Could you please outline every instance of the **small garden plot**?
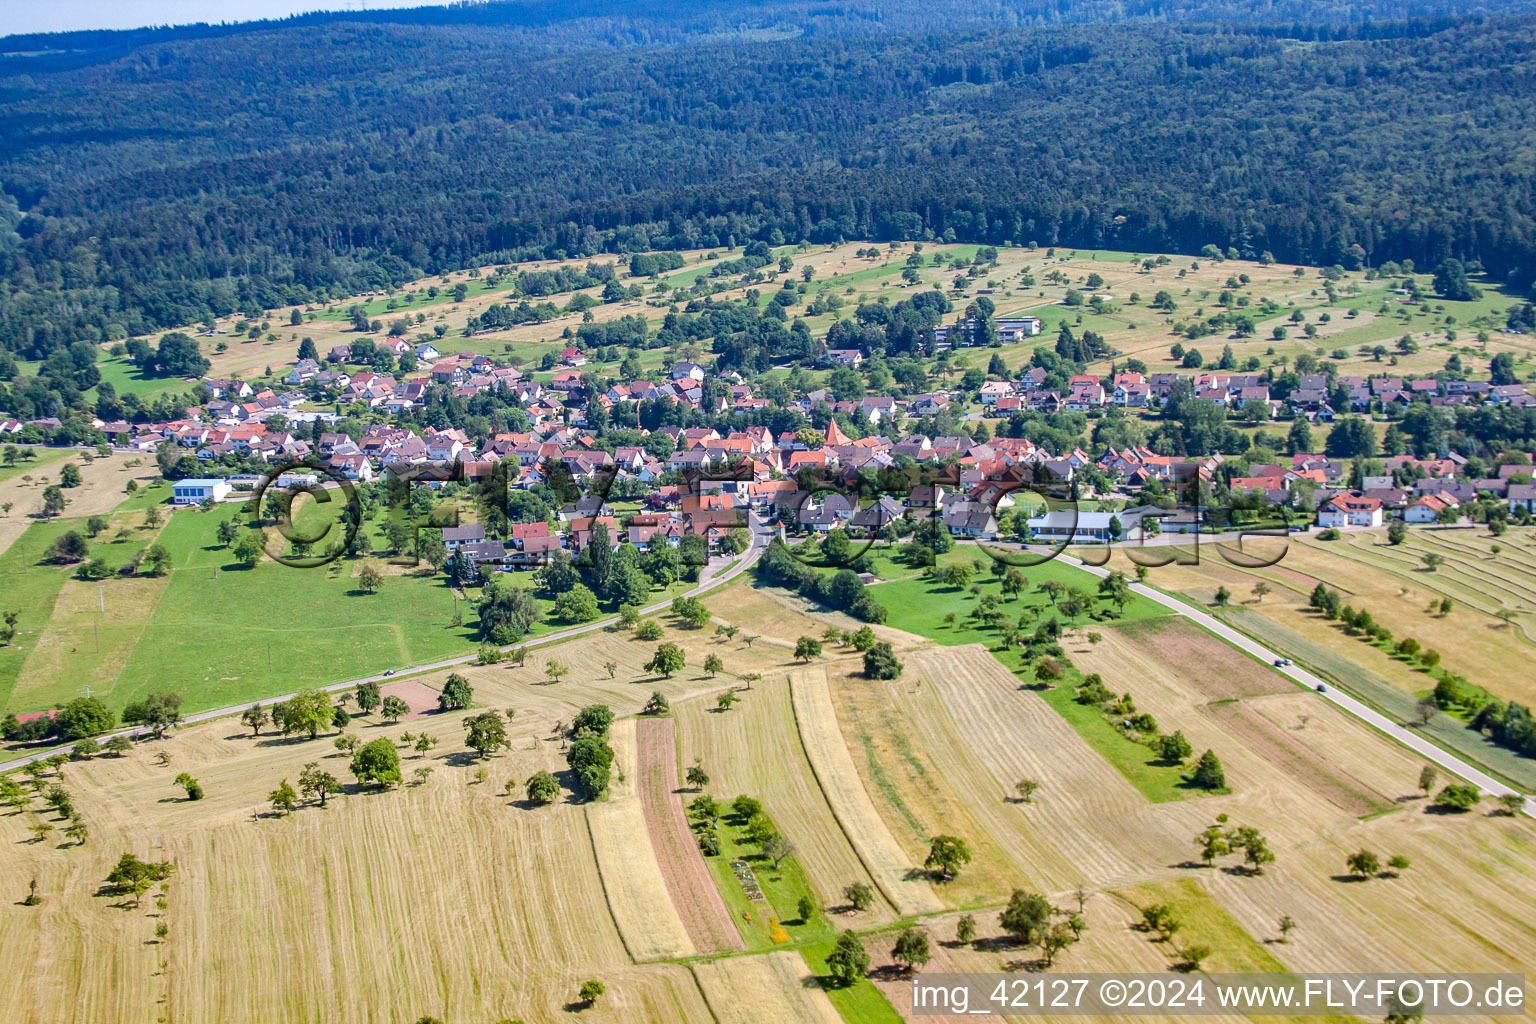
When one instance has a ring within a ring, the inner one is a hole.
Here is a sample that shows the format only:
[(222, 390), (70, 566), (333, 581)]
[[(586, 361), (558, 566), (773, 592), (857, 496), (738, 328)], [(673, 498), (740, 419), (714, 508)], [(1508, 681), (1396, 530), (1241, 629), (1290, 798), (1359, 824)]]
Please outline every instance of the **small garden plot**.
[(731, 871), (736, 878), (747, 898), (754, 901), (766, 901), (764, 894), (750, 865), (740, 860), (731, 860), (730, 865)]

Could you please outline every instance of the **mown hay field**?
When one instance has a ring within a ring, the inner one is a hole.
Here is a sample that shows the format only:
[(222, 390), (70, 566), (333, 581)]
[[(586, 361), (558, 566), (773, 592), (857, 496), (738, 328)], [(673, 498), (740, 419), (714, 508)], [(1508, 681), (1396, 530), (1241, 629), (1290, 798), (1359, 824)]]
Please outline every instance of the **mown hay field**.
[[(675, 705), (680, 759), (686, 767), (698, 759), (711, 778), (705, 790), (725, 803), (742, 794), (757, 798), (782, 833), (797, 845), (796, 859), (809, 876), (821, 907), (841, 906), (844, 888), (855, 881), (874, 886), (874, 882), (832, 811), (808, 759), (791, 698), (791, 683), (781, 674), (755, 683), (749, 689), (737, 691), (741, 700), (729, 711), (721, 711), (705, 699)], [(883, 898), (857, 919), (860, 924), (890, 920), (891, 908)]]
[(640, 772), (635, 719), (623, 719), (612, 724), (610, 744), (614, 750), (613, 780), (607, 800), (588, 804), (586, 813), (609, 907), (631, 958), (640, 961), (692, 956), (696, 950), (668, 892), (665, 878), (654, 847), (648, 836), (646, 818), (639, 791)]
[[(22, 842), (34, 812), (2, 818), (4, 877), (39, 880), (42, 907), (0, 906), (0, 949), (15, 968), (0, 986), (16, 1021), (114, 1020), (337, 1021), (409, 1020), (428, 1012), (448, 1019), (554, 1018), (588, 977), (604, 979), (611, 995), (592, 1012), (595, 1020), (708, 1020), (696, 986), (684, 967), (633, 965), (607, 907), (584, 808), (563, 799), (552, 807), (532, 809), (501, 792), (504, 777), (520, 781), (541, 768), (563, 772), (563, 758), (535, 715), (513, 725), (513, 751), (481, 762), (462, 751), (462, 712), (390, 727), (358, 723), (361, 736), (397, 738), (412, 726), (442, 740), (427, 756), (406, 755), (406, 779), (420, 766), (433, 769), (426, 781), (391, 791), (357, 790), (279, 818), (270, 814), (266, 794), (284, 778), (295, 782), (302, 763), (314, 760), (349, 784), (350, 776), (330, 741), (255, 737), (229, 720), (192, 728), (152, 746), (169, 754), (169, 766), (156, 766), (149, 747), (67, 768), (64, 781), (92, 832), (86, 846), (61, 848), (57, 831), (40, 843)], [(163, 918), (148, 899), (140, 910), (125, 909), (120, 898), (93, 895), (122, 851), (175, 862)], [(183, 800), (171, 779), (182, 770), (197, 776), (208, 796), (196, 803)], [(163, 941), (153, 941), (157, 920), (169, 926)], [(483, 764), (491, 778), (476, 784), (473, 772)]]
[[(1319, 618), (1306, 604), (1310, 592), (1320, 582), (1341, 592), (1345, 603), (1367, 610), (1398, 638), (1411, 637), (1443, 654), (1443, 665), (1504, 698), (1536, 703), (1536, 679), (1523, 668), (1529, 654), (1536, 654), (1536, 550), (1536, 532), (1515, 528), (1496, 539), (1480, 529), (1411, 530), (1404, 545), (1389, 545), (1384, 531), (1352, 531), (1334, 543), (1293, 536), (1280, 563), (1260, 570), (1237, 567), (1205, 550), (1198, 566), (1174, 565), (1150, 569), (1149, 583), (1207, 604), (1218, 587), (1226, 585), (1236, 606), (1266, 618), (1363, 667), (1411, 694), (1433, 687), (1429, 676), (1344, 633), (1339, 625)], [(1435, 572), (1427, 571), (1422, 557), (1433, 551), (1446, 560)], [(1427, 609), (1446, 596), (1454, 605), (1449, 615)], [(1131, 567), (1118, 552), (1111, 565), (1129, 572)], [(1272, 590), (1261, 597), (1251, 591), (1261, 581)], [(1513, 616), (1507, 625), (1495, 615), (1506, 608)]]

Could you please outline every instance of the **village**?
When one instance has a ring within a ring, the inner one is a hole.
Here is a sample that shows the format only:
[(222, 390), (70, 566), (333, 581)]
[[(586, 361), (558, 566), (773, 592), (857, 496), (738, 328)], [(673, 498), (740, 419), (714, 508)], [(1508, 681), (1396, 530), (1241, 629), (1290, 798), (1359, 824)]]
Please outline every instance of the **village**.
[[(385, 350), (417, 359), (424, 372), (398, 376), (350, 364), (350, 347), (337, 345), (322, 359), (297, 359), (278, 386), (259, 389), (236, 377), (195, 380), (208, 400), (182, 418), (162, 423), (91, 422), (104, 444), (159, 457), (179, 506), (243, 500), (273, 484), (288, 490), (395, 479), (438, 487), (450, 482), (528, 490), (557, 481), (581, 492), (542, 521), (449, 526), (442, 540), (466, 579), (484, 571), (539, 567), (556, 551), (581, 552), (598, 524), (614, 544), (681, 546), (688, 535), (704, 538), (711, 553), (743, 550), (749, 509), (788, 533), (905, 536), (915, 520), (936, 514), (954, 538), (1041, 544), (1143, 542), (1162, 534), (1195, 534), (1262, 525), (1325, 530), (1456, 523), (1469, 515), (1527, 521), (1536, 507), (1529, 458), (1489, 467), (1448, 450), (1434, 457), (1343, 458), (1304, 449), (1257, 462), (1252, 454), (1160, 455), (1144, 444), (1056, 450), (1006, 433), (1010, 417), (1021, 413), (1153, 416), (1176, 396), (1267, 422), (1276, 419), (1323, 428), (1345, 415), (1399, 422), (1416, 405), (1526, 408), (1536, 402), (1523, 384), (1496, 385), (1484, 380), (1300, 374), (1286, 394), (1275, 394), (1260, 373), (1121, 371), (1070, 375), (1065, 391), (1045, 387), (1048, 372), (1038, 365), (975, 385), (841, 401), (826, 387), (793, 395), (785, 408), (809, 425), (775, 434), (762, 415), (777, 406), (733, 370), (717, 375), (696, 361), (678, 360), (656, 379), (606, 380), (593, 376), (582, 348), (566, 346), (552, 372), (529, 373), (483, 354), (442, 355), (434, 344), (390, 339)], [(488, 395), (521, 409), (528, 429), (474, 437), (462, 427), (418, 430), (395, 422), (415, 410)], [(679, 420), (720, 424), (632, 430), (642, 404), (677, 409)], [(44, 442), (60, 423), (0, 421), (0, 439)], [(998, 345), (1022, 341), (1040, 331), (1035, 316), (997, 318)], [(967, 348), (979, 325), (963, 319), (936, 329), (941, 348)], [(822, 366), (858, 370), (867, 357), (860, 349), (823, 350)], [(940, 418), (960, 432), (935, 436), (911, 428)]]

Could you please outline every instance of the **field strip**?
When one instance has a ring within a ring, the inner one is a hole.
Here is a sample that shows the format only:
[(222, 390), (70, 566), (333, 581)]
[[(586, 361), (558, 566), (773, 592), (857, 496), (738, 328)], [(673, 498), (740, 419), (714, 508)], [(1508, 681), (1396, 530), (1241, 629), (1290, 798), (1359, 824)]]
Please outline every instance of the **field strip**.
[(720, 894), (693, 835), (676, 792), (678, 788), (674, 721), (670, 718), (640, 720), (636, 726), (638, 767), (636, 777), (644, 820), (667, 892), (696, 950), (707, 953), (745, 950), (745, 943)]
[(782, 950), (754, 956), (734, 957), (692, 964), (692, 969), (707, 1002), (719, 1024), (758, 1024), (763, 1021), (781, 1021), (799, 1024), (842, 1024), (842, 1018), (824, 991), (806, 981), (812, 976), (803, 958), (796, 952)]
[(824, 668), (798, 670), (790, 675), (792, 701), (805, 750), (828, 803), (869, 874), (901, 915), (937, 913), (947, 909), (926, 882), (906, 878), (913, 866), (890, 832), (861, 783), (859, 775), (839, 729)]
[[(1495, 797), (1516, 791), (1480, 769), (1394, 722), (1355, 698), (1335, 688), (1325, 690), (1323, 681), (1299, 666), (1290, 665), (1278, 669), (1285, 675), (1312, 690), (1378, 731)], [(1143, 584), (1132, 584), (1133, 591), (1190, 618), (1226, 642), (1264, 661), (1272, 662), (1279, 656), (1273, 651), (1206, 613)], [(1108, 571), (1084, 564), (1086, 569), (1101, 578), (1108, 577)], [(1523, 812), (1528, 816), (1536, 817), (1536, 810), (1529, 807)]]
[(613, 782), (606, 802), (587, 804), (586, 812), (594, 849), (610, 911), (631, 958), (637, 961), (693, 956), (696, 951), (670, 898), (655, 850), (651, 845), (638, 789), (638, 757), (635, 719), (623, 719), (613, 723), (610, 742), (615, 752)]

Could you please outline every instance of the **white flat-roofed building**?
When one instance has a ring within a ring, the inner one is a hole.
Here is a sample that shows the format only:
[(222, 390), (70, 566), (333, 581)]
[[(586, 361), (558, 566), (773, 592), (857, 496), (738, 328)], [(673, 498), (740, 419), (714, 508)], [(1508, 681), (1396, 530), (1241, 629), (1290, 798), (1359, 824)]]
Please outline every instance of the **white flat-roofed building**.
[(227, 480), (215, 478), (204, 479), (184, 479), (173, 483), (173, 504), (185, 505), (200, 504), (209, 501), (221, 501), (231, 491), (231, 486)]

